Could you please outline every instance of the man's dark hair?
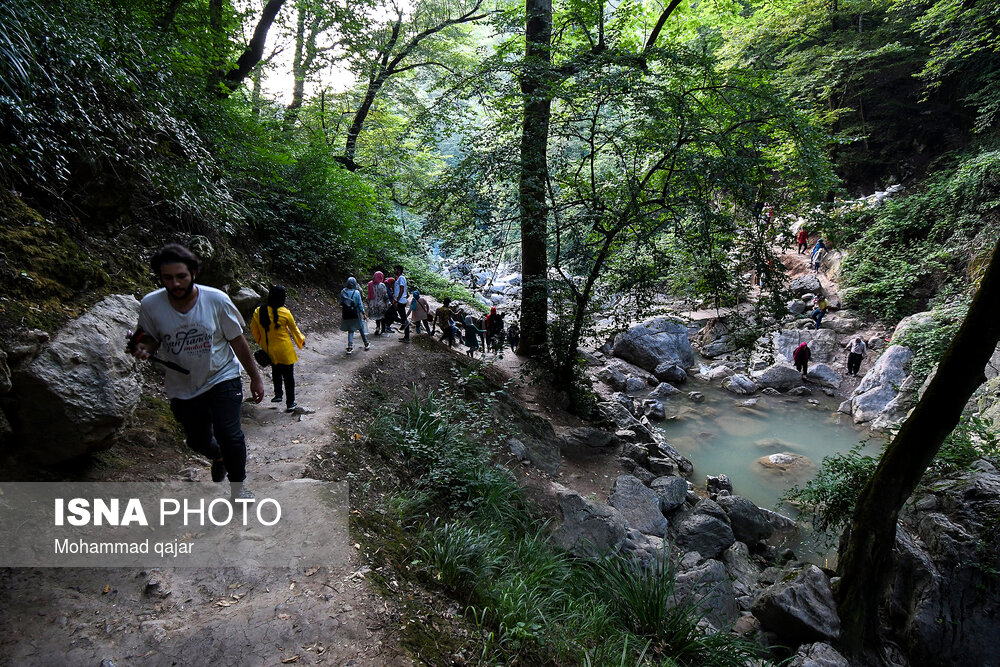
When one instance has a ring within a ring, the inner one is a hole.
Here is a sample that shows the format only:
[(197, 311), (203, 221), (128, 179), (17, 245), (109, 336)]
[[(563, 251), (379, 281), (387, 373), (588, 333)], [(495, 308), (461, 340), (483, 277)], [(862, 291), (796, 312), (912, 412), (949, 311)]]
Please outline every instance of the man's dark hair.
[(403, 273), (403, 266), (398, 264), (394, 266), (394, 271), (398, 271), (399, 273)]
[(451, 302), (451, 298), (447, 297), (446, 296), (443, 300), (443, 304), (445, 307), (449, 306)]
[(196, 256), (187, 248), (181, 244), (171, 243), (163, 246), (151, 257), (150, 264), (152, 270), (157, 277), (161, 274), (161, 268), (163, 264), (178, 263), (182, 263), (186, 265), (189, 271), (193, 274), (197, 273), (200, 269), (200, 262)]

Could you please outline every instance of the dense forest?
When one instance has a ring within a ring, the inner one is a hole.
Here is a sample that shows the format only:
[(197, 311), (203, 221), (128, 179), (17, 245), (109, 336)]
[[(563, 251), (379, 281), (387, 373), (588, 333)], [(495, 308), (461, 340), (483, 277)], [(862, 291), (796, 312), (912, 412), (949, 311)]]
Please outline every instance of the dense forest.
[[(891, 326), (914, 312), (946, 314), (914, 335), (915, 361), (935, 411), (914, 409), (877, 471), (873, 462), (839, 519), (854, 535), (838, 596), (847, 655), (875, 662), (877, 596), (864, 594), (884, 578), (897, 514), (954, 428), (997, 343), (997, 243), (1000, 238), (1000, 2), (993, 0), (755, 0), (700, 2), (645, 0), (414, 0), (408, 4), (373, 0), (6, 0), (0, 9), (0, 331), (6, 340), (34, 328), (53, 331), (107, 295), (148, 291), (148, 257), (163, 242), (181, 240), (209, 258), (198, 280), (233, 291), (276, 281), (337, 291), (346, 278), (401, 264), (420, 289), (483, 309), (466, 287), (435, 270), (435, 252), (478, 266), (510, 266), (521, 273), (518, 351), (547, 382), (566, 388), (571, 411), (586, 418), (598, 412), (579, 352), (603, 317), (621, 328), (655, 312), (664, 291), (693, 309), (733, 307), (728, 330), (746, 348), (787, 312), (788, 278), (778, 255), (793, 244), (793, 221), (821, 231), (830, 248), (844, 252), (837, 273), (845, 305), (869, 321)], [(755, 652), (745, 642), (701, 638), (668, 603), (672, 587), (647, 590), (627, 566), (568, 562), (518, 536), (533, 525), (517, 500), (490, 539), (538, 562), (538, 573), (560, 579), (537, 604), (553, 617), (550, 625), (507, 623), (488, 608), (475, 621), (498, 632), (491, 659), (570, 664), (747, 664)], [(476, 484), (513, 494), (502, 479), (476, 477), (489, 458), (454, 444), (454, 488), (430, 487), (421, 507), (452, 503)], [(629, 615), (627, 594), (602, 600), (607, 617), (587, 617), (585, 588), (607, 580), (660, 606), (648, 616)], [(438, 428), (442, 410), (470, 419), (459, 406), (414, 402), (406, 408), (407, 429)], [(453, 523), (420, 528), (446, 544), (482, 538)], [(451, 586), (474, 611), (477, 589), (470, 572), (455, 571)], [(439, 466), (418, 446), (406, 454), (429, 475)], [(602, 631), (619, 637), (598, 651)], [(863, 204), (878, 191), (880, 206)]]

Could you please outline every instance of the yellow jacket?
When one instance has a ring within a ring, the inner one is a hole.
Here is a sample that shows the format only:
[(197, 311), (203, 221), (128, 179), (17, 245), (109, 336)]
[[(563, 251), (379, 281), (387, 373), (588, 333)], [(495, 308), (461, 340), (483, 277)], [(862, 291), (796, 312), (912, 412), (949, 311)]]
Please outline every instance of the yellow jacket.
[[(277, 308), (277, 323), (272, 322), (266, 334), (260, 322), (260, 307), (254, 311), (251, 322), (251, 332), (255, 340), (269, 355), (274, 364), (294, 364), (298, 359), (295, 348), (292, 344), (293, 337), (299, 348), (304, 348), (305, 338), (298, 328), (290, 311), (286, 307)], [(269, 312), (269, 316), (273, 315), (273, 310)]]

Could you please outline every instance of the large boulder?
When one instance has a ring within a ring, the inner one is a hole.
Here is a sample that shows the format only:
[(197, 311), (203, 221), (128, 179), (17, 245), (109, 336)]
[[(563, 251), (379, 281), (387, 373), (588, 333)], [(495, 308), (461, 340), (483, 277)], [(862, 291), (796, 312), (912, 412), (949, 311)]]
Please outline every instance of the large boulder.
[(686, 502), (688, 487), (688, 483), (683, 477), (671, 475), (656, 478), (651, 482), (650, 487), (656, 494), (658, 498), (661, 511), (666, 514), (682, 506)]
[(662, 364), (676, 364), (682, 368), (689, 368), (695, 364), (694, 352), (688, 337), (688, 328), (681, 322), (665, 317), (658, 317), (638, 325), (627, 331), (616, 336), (613, 348), (613, 354), (653, 373)]
[(817, 363), (808, 367), (807, 379), (816, 384), (836, 389), (842, 383), (842, 376), (827, 364), (823, 363)]
[(786, 305), (788, 312), (793, 315), (799, 315), (804, 314), (808, 306), (803, 300), (797, 298), (788, 301)]
[(680, 390), (666, 382), (661, 382), (650, 392), (649, 396), (652, 398), (666, 398), (680, 393)]
[(769, 538), (773, 532), (767, 517), (754, 503), (744, 497), (731, 495), (727, 496), (721, 495), (715, 500), (728, 516), (735, 539), (749, 545)]
[(908, 367), (913, 354), (907, 346), (891, 345), (879, 358), (874, 365), (866, 374), (849, 399), (840, 405), (840, 411), (851, 414), (856, 424), (876, 420), (885, 423), (899, 419), (903, 416), (900, 396), (902, 387), (908, 376)]
[(738, 374), (725, 378), (722, 383), (723, 388), (733, 393), (740, 395), (748, 395), (757, 391), (758, 387), (754, 380), (744, 374)]
[(734, 588), (723, 564), (717, 560), (707, 560), (697, 565), (678, 572), (675, 577), (675, 599), (679, 601), (686, 600), (694, 604), (704, 615), (714, 628), (727, 631), (733, 625), (739, 616), (739, 611), (735, 598)]
[(632, 475), (625, 474), (618, 477), (608, 503), (620, 511), (631, 527), (636, 529), (645, 534), (663, 537), (666, 531), (668, 523), (660, 508), (660, 500), (656, 492), (646, 486), (638, 479)]
[(578, 493), (558, 484), (554, 484), (555, 492), (562, 517), (562, 524), (552, 533), (552, 540), (558, 546), (580, 556), (599, 556), (618, 551), (625, 541), (627, 532), (626, 521), (623, 515), (613, 507), (584, 498)]
[(787, 391), (801, 384), (802, 380), (800, 372), (790, 365), (784, 364), (775, 364), (762, 370), (753, 372), (752, 376), (755, 382), (760, 386), (765, 388), (769, 387), (779, 391)]
[(802, 342), (808, 342), (811, 352), (810, 363), (828, 363), (834, 360), (841, 352), (836, 333), (828, 329), (783, 329), (766, 335), (758, 339), (751, 361), (751, 365), (762, 362), (771, 363), (775, 362), (792, 364), (794, 351)]
[(818, 294), (823, 294), (823, 289), (820, 281), (815, 274), (807, 274), (791, 281), (789, 288), (790, 292), (796, 296), (801, 296), (807, 293)]
[(627, 376), (619, 369), (614, 367), (608, 366), (597, 371), (595, 375), (597, 379), (603, 382), (616, 391), (625, 391), (627, 384)]
[(818, 642), (800, 646), (787, 667), (851, 667), (849, 661), (831, 646), (825, 643)]
[[(997, 519), (1000, 515), (1000, 471), (991, 463), (981, 459), (972, 468), (934, 483), (902, 509), (894, 553), (893, 579), (883, 602), (889, 624), (898, 643), (906, 647), (914, 665), (994, 665), (1000, 653), (1000, 635), (997, 631), (997, 605), (1000, 598), (1000, 583), (995, 573), (1000, 571), (1000, 533), (997, 529)], [(927, 660), (913, 660), (913, 656), (924, 656)]]
[[(681, 551), (696, 551), (706, 558), (717, 558), (736, 541), (726, 515), (713, 501), (703, 500), (698, 503), (694, 511), (681, 518), (676, 525), (676, 538), (675, 543)], [(712, 511), (712, 506), (719, 511)]]
[(653, 374), (658, 381), (674, 384), (683, 384), (687, 379), (687, 372), (679, 364), (672, 362), (665, 362), (660, 364), (654, 369)]
[(252, 316), (255, 309), (262, 304), (263, 300), (260, 294), (248, 287), (243, 287), (236, 292), (231, 298), (234, 304), (245, 320), (249, 321)]
[(730, 577), (733, 581), (733, 585), (736, 595), (741, 598), (746, 598), (755, 595), (758, 589), (758, 578), (761, 572), (760, 568), (750, 557), (747, 545), (738, 540), (723, 553), (721, 559)]
[(632, 415), (626, 407), (619, 402), (615, 401), (599, 402), (598, 407), (605, 418), (615, 425), (616, 430), (626, 430), (634, 433), (637, 441), (651, 443), (656, 441), (656, 437), (651, 430)]
[(556, 432), (561, 453), (566, 456), (574, 458), (584, 458), (605, 453), (617, 443), (614, 434), (601, 429), (586, 427), (576, 427)]
[(801, 571), (788, 573), (759, 594), (752, 608), (752, 612), (761, 622), (763, 626), (785, 640), (796, 644), (813, 641), (835, 641), (840, 635), (840, 622), (829, 581), (825, 574), (815, 565), (807, 564)]
[(18, 397), (18, 419), (21, 442), (30, 443), (31, 454), (47, 462), (62, 461), (109, 446), (113, 434), (133, 412), (140, 398), (140, 377), (135, 360), (124, 351), (126, 331), (134, 327), (138, 317), (139, 303), (132, 295), (115, 295), (104, 298), (81, 317), (66, 324), (33, 360), (15, 371), (13, 383)]

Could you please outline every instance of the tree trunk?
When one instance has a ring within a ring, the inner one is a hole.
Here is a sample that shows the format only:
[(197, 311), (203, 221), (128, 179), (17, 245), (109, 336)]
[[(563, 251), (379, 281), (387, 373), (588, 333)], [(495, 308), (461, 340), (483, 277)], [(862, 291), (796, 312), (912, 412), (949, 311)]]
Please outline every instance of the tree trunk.
[(288, 113), (286, 117), (286, 127), (290, 128), (294, 123), (304, 99), (304, 86), (306, 74), (306, 64), (304, 60), (305, 40), (306, 42), (305, 29), (307, 8), (304, 3), (300, 3), (298, 7), (294, 51), (292, 67), (293, 77), (293, 86), (291, 102), (288, 106)]
[(547, 146), (551, 101), (551, 93), (548, 89), (550, 78), (551, 55), (552, 5), (551, 0), (526, 0), (526, 39), (525, 70), (522, 76), (521, 88), (524, 99), (524, 111), (522, 128), (519, 197), (521, 230), (522, 292), (518, 354), (534, 355), (545, 349), (547, 333), (548, 299), (547, 274), (547, 210), (546, 197), (547, 167)]
[(848, 541), (839, 561), (840, 581), (836, 591), (842, 625), (842, 639), (845, 649), (857, 658), (874, 657), (878, 648), (878, 608), (890, 576), (898, 513), (917, 485), (945, 439), (954, 429), (969, 398), (985, 380), (984, 369), (1000, 338), (1000, 246), (999, 242), (965, 319), (941, 360), (936, 373), (922, 398), (902, 425), (861, 494), (851, 522)]
[[(211, 81), (209, 88), (225, 98), (237, 88), (250, 73), (255, 65), (262, 59), (268, 32), (285, 0), (268, 0), (256, 27), (254, 34), (246, 48), (237, 61), (236, 67), (229, 70), (221, 79), (216, 74)], [(219, 0), (211, 0), (214, 5)]]

